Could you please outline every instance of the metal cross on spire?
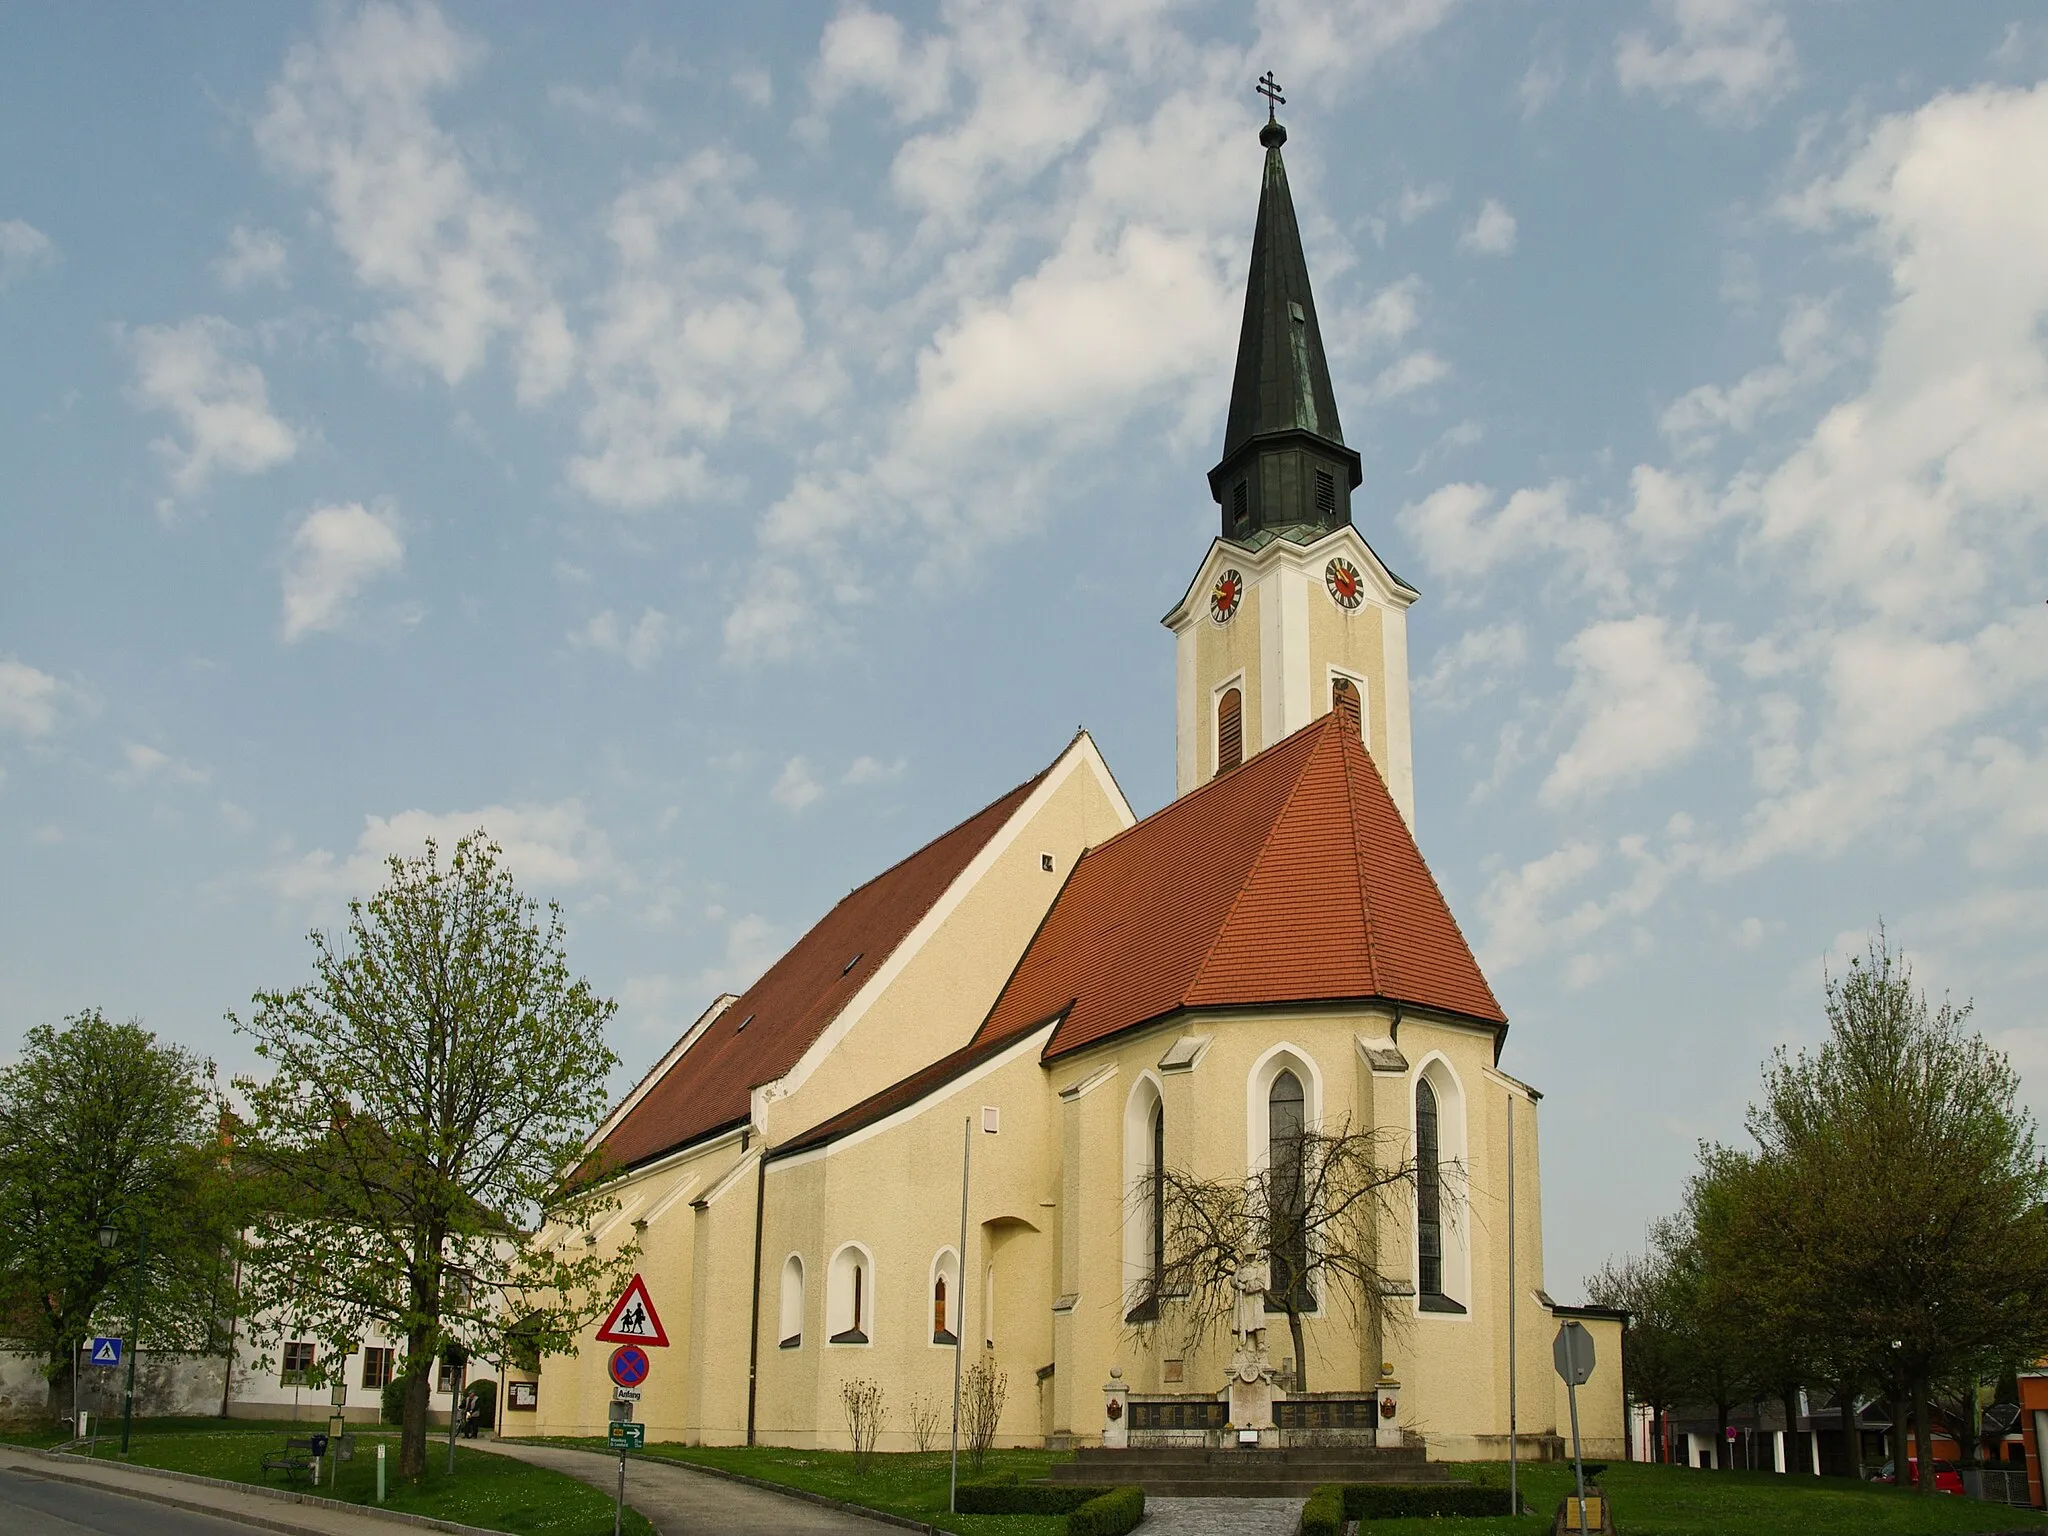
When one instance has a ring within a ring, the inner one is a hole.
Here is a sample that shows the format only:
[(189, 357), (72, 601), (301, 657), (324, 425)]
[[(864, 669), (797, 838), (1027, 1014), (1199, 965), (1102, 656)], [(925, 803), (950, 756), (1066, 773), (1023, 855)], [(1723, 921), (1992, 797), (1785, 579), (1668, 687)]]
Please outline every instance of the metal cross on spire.
[(1269, 69), (1261, 78), (1255, 87), (1256, 93), (1265, 97), (1269, 104), (1269, 122), (1275, 121), (1276, 105), (1286, 103), (1286, 98), (1281, 93), (1281, 88)]

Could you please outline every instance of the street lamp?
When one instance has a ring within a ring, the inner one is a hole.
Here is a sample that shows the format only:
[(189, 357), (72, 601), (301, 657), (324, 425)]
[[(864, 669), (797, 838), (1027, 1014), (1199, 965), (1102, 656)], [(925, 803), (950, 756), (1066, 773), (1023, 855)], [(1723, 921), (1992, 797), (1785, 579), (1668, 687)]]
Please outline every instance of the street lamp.
[[(124, 1403), (121, 1450), (125, 1456), (130, 1448), (136, 1368), (136, 1355), (139, 1345), (139, 1321), (143, 1272), (148, 1234), (146, 1228), (139, 1230), (131, 1288), (131, 1318)], [(111, 1251), (116, 1245), (119, 1234), (111, 1222), (102, 1222), (96, 1235), (102, 1248)]]

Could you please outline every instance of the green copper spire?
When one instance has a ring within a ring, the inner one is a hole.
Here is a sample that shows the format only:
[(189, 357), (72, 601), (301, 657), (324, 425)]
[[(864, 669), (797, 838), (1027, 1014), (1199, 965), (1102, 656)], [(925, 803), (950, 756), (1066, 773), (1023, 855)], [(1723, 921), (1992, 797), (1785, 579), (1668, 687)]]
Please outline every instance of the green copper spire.
[[(1306, 542), (1350, 521), (1350, 493), (1363, 479), (1359, 455), (1344, 443), (1281, 150), (1287, 130), (1270, 115), (1260, 134), (1266, 157), (1222, 459), (1209, 476), (1212, 493), (1222, 510), (1223, 536), (1236, 542), (1263, 543), (1271, 536)], [(1269, 75), (1260, 87), (1271, 103), (1280, 99)]]

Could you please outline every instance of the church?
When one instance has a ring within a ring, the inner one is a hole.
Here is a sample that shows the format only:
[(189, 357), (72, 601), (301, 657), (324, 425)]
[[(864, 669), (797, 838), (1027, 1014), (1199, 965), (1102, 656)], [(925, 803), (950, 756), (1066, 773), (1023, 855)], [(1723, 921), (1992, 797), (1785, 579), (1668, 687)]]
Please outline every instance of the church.
[[(1140, 820), (1085, 731), (1034, 775), (848, 894), (740, 996), (720, 996), (613, 1111), (591, 1142), (614, 1170), (619, 1204), (583, 1242), (641, 1247), (635, 1326), (650, 1345), (634, 1414), (652, 1441), (845, 1448), (844, 1384), (871, 1381), (884, 1395), (883, 1450), (913, 1449), (918, 1406), (949, 1422), (957, 1350), (1006, 1382), (997, 1445), (1262, 1444), (1349, 1432), (1450, 1460), (1506, 1458), (1512, 1425), (1522, 1457), (1556, 1456), (1570, 1425), (1550, 1346), (1563, 1319), (1593, 1332), (1599, 1363), (1578, 1398), (1588, 1457), (1625, 1455), (1619, 1314), (1554, 1304), (1544, 1290), (1537, 1091), (1500, 1069), (1508, 1023), (1417, 844), (1405, 615), (1420, 594), (1388, 568), (1353, 524), (1361, 456), (1344, 442), (1282, 155), (1286, 130), (1271, 117), (1222, 456), (1208, 478), (1221, 526), (1165, 622), (1176, 648), (1177, 798)], [(1368, 1234), (1377, 1278), (1370, 1321), (1320, 1280), (1281, 1317), (1270, 1252), (1244, 1252), (1238, 1306), (1195, 1329), (1169, 1285), (1169, 1188), (1254, 1182), (1322, 1130), (1367, 1136), (1406, 1172)], [(507, 1386), (506, 1434), (598, 1435), (612, 1410), (611, 1348), (595, 1323), (578, 1350)]]

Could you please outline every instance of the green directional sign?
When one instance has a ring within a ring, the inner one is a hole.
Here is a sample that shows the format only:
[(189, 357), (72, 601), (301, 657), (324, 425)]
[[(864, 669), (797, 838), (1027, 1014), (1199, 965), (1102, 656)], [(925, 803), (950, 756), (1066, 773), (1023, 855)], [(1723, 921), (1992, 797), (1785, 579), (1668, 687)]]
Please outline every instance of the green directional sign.
[(645, 1441), (645, 1425), (640, 1422), (614, 1422), (608, 1425), (607, 1442), (610, 1449), (643, 1449)]

